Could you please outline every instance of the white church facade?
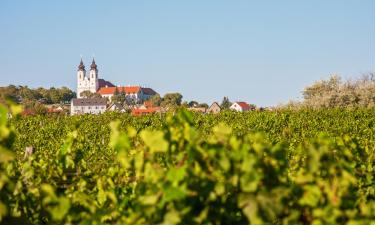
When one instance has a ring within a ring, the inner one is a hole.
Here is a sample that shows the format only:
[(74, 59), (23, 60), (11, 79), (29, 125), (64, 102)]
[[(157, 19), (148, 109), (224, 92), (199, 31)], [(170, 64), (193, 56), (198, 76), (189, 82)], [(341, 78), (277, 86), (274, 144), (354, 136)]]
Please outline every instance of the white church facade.
[(111, 100), (112, 96), (118, 93), (123, 93), (130, 99), (140, 101), (144, 101), (148, 99), (153, 95), (157, 94), (152, 88), (148, 88), (139, 86), (116, 86), (109, 82), (103, 79), (99, 79), (98, 69), (94, 58), (90, 66), (90, 70), (88, 74), (86, 74), (85, 66), (81, 58), (80, 63), (78, 67), (77, 76), (77, 98), (83, 98), (82, 92), (87, 91), (94, 93), (99, 93), (103, 97), (105, 97)]
[(90, 66), (90, 70), (88, 76), (87, 76), (84, 64), (83, 63), (82, 58), (78, 67), (77, 76), (77, 98), (82, 98), (81, 94), (85, 91), (89, 91), (93, 93), (95, 93), (102, 87), (113, 87), (115, 86), (111, 83), (102, 79), (99, 79), (99, 76), (97, 66), (94, 58)]
[[(92, 93), (96, 93), (100, 94), (102, 98), (107, 99), (110, 101), (115, 94), (119, 94), (121, 93), (125, 94), (126, 98), (136, 103), (142, 102), (147, 100), (153, 95), (157, 94), (153, 89), (139, 86), (117, 86), (117, 87), (110, 82), (99, 78), (98, 69), (94, 58), (92, 61), (88, 74), (87, 75), (85, 67), (82, 58), (78, 66), (77, 77), (77, 99), (80, 99), (80, 101), (73, 99), (71, 103), (71, 110), (72, 114), (87, 113), (82, 108), (85, 103), (81, 102), (87, 100), (87, 107), (90, 107), (90, 112), (96, 114), (96, 111), (91, 109), (103, 109), (103, 101), (91, 101), (82, 96), (82, 92), (89, 91)], [(96, 102), (100, 102), (100, 104), (95, 105)], [(80, 110), (78, 110), (78, 104)]]

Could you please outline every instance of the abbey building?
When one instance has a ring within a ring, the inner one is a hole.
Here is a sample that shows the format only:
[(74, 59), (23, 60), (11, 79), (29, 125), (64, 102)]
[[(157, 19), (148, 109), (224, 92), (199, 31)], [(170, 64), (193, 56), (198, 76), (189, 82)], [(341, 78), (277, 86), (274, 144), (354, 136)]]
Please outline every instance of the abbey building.
[(87, 75), (86, 72), (85, 67), (83, 62), (82, 58), (78, 67), (77, 76), (77, 95), (78, 99), (84, 97), (80, 94), (85, 91), (89, 91), (93, 93), (96, 93), (100, 88), (105, 87), (116, 87), (111, 83), (102, 79), (99, 79), (99, 76), (97, 66), (94, 59), (93, 59), (91, 64), (89, 73)]
[[(136, 105), (144, 102), (157, 93), (153, 89), (139, 86), (115, 86), (110, 82), (99, 78), (98, 68), (94, 59), (92, 61), (89, 72), (87, 73), (82, 58), (78, 66), (77, 77), (77, 99), (73, 99), (71, 102), (71, 115), (89, 113), (97, 114), (106, 111), (108, 104), (112, 101), (112, 97), (119, 94), (125, 96), (127, 101), (121, 102), (121, 104), (125, 104), (125, 102), (131, 103)], [(82, 93), (86, 91), (93, 93), (98, 93), (103, 99), (89, 99), (85, 97)]]

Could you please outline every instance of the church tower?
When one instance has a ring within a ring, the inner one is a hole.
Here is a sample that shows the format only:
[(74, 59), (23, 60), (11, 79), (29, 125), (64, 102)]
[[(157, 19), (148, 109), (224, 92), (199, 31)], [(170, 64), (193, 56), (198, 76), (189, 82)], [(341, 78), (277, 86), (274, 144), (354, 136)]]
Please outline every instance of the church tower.
[(81, 92), (82, 92), (87, 88), (85, 88), (87, 81), (86, 76), (86, 72), (85, 67), (83, 63), (82, 59), (81, 57), (80, 65), (79, 63), (77, 74), (77, 98), (78, 98), (82, 97), (80, 96)]
[(89, 86), (90, 91), (94, 93), (99, 89), (98, 72), (97, 66), (95, 62), (95, 60), (93, 57), (92, 63), (90, 67), (89, 78), (90, 82)]
[(81, 57), (81, 59), (80, 63), (78, 67), (77, 78), (77, 98), (82, 98), (84, 97), (80, 94), (85, 91), (89, 91), (93, 93), (96, 93), (99, 88), (98, 70), (94, 59), (93, 59), (88, 76), (86, 76), (86, 72), (84, 64)]

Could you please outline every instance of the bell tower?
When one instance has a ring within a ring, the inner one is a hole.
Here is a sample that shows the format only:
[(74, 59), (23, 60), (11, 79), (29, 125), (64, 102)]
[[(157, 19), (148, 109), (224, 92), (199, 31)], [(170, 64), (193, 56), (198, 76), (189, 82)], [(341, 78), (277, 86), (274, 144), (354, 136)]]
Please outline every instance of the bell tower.
[(94, 93), (99, 89), (98, 72), (97, 66), (95, 62), (95, 59), (93, 58), (90, 68), (89, 77), (90, 85), (89, 83), (90, 89), (90, 91)]
[(84, 91), (85, 89), (86, 84), (85, 80), (86, 76), (86, 72), (85, 67), (83, 63), (82, 59), (81, 57), (80, 65), (79, 63), (77, 74), (77, 98), (80, 98), (80, 93)]

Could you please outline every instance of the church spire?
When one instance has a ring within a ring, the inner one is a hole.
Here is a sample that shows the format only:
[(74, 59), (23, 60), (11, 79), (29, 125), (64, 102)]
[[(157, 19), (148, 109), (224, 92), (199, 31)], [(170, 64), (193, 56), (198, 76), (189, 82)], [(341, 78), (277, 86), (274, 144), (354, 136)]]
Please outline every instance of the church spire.
[(97, 66), (95, 62), (95, 59), (93, 58), (91, 66), (91, 70), (97, 70)]
[(80, 63), (78, 67), (78, 71), (79, 70), (85, 71), (85, 67), (83, 63), (82, 56), (81, 59)]

